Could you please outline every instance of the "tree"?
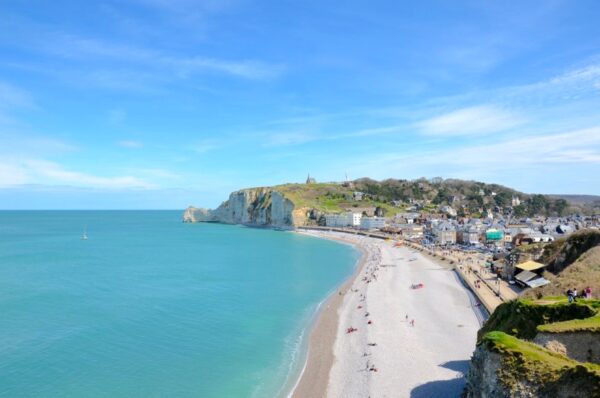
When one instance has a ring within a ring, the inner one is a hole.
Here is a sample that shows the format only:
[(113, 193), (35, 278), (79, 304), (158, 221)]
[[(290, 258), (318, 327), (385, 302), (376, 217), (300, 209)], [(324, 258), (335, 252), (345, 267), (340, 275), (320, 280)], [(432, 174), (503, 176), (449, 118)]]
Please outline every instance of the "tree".
[(554, 203), (554, 211), (560, 216), (562, 216), (565, 212), (565, 211), (568, 207), (568, 202), (564, 199), (557, 199)]
[(519, 205), (514, 207), (513, 209), (514, 215), (518, 217), (522, 217), (526, 215), (527, 213), (527, 209), (525, 205), (521, 204)]

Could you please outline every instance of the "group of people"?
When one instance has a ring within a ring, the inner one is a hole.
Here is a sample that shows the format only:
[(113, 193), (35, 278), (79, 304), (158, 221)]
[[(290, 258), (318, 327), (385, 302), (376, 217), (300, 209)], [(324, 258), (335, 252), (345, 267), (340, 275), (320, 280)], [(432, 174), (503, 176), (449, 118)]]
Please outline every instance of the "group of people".
[(568, 289), (566, 293), (568, 300), (569, 303), (573, 303), (575, 301), (579, 298), (590, 299), (592, 298), (592, 290), (589, 286), (584, 289), (583, 288), (580, 294), (578, 294), (577, 288), (569, 289)]

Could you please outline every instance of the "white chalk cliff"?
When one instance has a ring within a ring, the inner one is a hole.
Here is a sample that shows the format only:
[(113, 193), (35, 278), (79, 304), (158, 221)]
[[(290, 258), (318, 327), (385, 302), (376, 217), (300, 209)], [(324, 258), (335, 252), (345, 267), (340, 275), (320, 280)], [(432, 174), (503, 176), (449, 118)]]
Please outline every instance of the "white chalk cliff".
[(228, 200), (224, 202), (217, 208), (213, 210), (191, 207), (185, 210), (183, 217), (183, 222), (215, 222), (231, 224), (239, 224), (259, 226), (291, 227), (303, 222), (299, 218), (293, 202), (286, 198), (279, 192), (271, 188), (253, 188), (245, 189), (231, 193)]

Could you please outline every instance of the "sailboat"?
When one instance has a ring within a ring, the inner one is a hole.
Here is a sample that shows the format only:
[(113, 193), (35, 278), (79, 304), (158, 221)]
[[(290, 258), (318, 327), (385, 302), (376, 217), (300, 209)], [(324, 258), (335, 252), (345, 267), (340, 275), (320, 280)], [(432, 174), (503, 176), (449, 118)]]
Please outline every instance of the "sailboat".
[(86, 231), (87, 229), (85, 226), (84, 229), (83, 233), (81, 237), (82, 240), (87, 240), (88, 238)]

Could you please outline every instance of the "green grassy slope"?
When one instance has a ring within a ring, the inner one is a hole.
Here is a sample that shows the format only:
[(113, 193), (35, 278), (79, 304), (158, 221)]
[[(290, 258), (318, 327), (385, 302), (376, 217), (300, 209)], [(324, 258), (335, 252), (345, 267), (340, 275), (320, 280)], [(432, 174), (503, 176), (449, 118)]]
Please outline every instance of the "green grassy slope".
[(384, 214), (389, 217), (405, 210), (400, 207), (395, 207), (384, 201), (368, 199), (360, 201), (356, 201), (352, 199), (353, 189), (338, 184), (330, 183), (318, 183), (314, 184), (285, 184), (272, 187), (280, 192), (294, 203), (297, 208), (305, 207), (328, 213), (339, 213), (348, 210), (369, 207), (380, 207), (384, 209)]

